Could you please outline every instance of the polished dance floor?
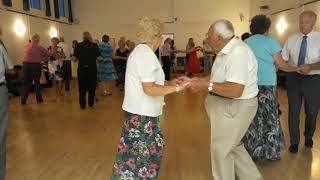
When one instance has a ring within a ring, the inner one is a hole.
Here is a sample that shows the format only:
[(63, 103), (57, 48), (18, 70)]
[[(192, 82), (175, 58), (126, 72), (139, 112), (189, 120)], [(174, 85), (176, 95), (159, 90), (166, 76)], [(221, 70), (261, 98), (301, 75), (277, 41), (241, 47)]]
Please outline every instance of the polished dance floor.
[[(26, 105), (21, 107), (19, 98), (12, 99), (10, 103), (10, 125), (8, 130), (7, 149), (7, 180), (107, 180), (111, 173), (112, 168), (123, 122), (123, 113), (121, 106), (123, 95), (118, 89), (113, 88), (113, 96), (107, 97), (98, 96), (99, 100), (94, 109), (81, 112), (79, 108), (77, 88), (74, 84), (71, 92), (67, 93), (64, 97), (57, 99), (54, 92), (54, 88), (44, 90), (45, 103), (37, 105), (33, 94)], [(187, 92), (178, 93), (166, 97), (166, 111), (162, 123), (166, 144), (164, 157), (161, 170), (160, 180), (212, 180), (210, 163), (209, 140), (209, 131), (210, 125), (203, 107), (204, 94), (191, 94)], [(266, 180), (320, 180), (320, 128), (319, 123), (314, 139), (315, 143), (313, 150), (306, 150), (301, 143), (299, 154), (295, 155), (290, 154), (287, 150), (282, 153), (282, 160), (274, 162), (266, 161), (256, 163)], [(280, 102), (283, 113), (281, 121), (288, 143), (287, 106), (286, 94), (284, 90), (279, 90)], [(301, 121), (301, 129), (304, 125), (304, 121)]]

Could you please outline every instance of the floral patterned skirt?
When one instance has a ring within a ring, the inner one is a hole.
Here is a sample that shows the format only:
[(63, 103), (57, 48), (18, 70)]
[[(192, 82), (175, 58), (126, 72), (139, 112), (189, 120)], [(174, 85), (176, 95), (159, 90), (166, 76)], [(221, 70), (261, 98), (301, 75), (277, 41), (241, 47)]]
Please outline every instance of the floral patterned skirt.
[(244, 144), (246, 149), (253, 159), (261, 159), (276, 160), (280, 159), (280, 151), (285, 148), (285, 144), (284, 135), (281, 127), (278, 107), (277, 88), (276, 86), (259, 86), (258, 103), (258, 109), (257, 113), (246, 134), (243, 139)]
[(154, 180), (158, 179), (161, 164), (161, 160), (163, 155), (163, 151), (164, 145), (163, 136), (160, 128), (159, 117), (151, 117), (133, 114), (125, 111), (125, 123), (122, 132), (119, 146), (118, 147), (118, 151), (110, 180)]

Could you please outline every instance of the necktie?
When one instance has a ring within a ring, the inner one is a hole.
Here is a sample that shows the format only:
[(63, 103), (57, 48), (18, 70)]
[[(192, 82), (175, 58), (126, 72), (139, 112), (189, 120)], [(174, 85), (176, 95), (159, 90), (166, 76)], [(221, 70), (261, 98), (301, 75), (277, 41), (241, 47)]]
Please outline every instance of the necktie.
[(299, 56), (298, 62), (298, 66), (304, 65), (305, 63), (307, 48), (307, 36), (303, 36), (303, 38), (301, 44)]

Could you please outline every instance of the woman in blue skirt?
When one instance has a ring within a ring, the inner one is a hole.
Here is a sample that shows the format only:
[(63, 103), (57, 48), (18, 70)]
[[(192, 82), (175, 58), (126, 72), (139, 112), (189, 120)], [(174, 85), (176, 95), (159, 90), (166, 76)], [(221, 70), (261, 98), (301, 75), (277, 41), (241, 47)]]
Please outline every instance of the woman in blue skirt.
[(105, 35), (102, 38), (102, 42), (99, 46), (99, 48), (101, 55), (102, 58), (101, 59), (99, 62), (98, 71), (98, 79), (101, 83), (102, 93), (103, 96), (108, 96), (112, 95), (111, 90), (112, 81), (114, 81), (118, 78), (116, 73), (112, 59), (113, 54), (113, 50), (110, 44), (109, 43), (109, 36)]

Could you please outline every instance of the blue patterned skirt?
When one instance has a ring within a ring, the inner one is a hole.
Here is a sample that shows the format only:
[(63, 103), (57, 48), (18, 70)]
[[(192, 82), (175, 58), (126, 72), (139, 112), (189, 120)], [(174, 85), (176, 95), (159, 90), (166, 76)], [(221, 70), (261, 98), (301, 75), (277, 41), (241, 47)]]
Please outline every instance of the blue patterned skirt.
[(118, 77), (115, 70), (113, 63), (111, 59), (104, 59), (104, 60), (99, 62), (98, 71), (98, 80), (101, 81), (109, 81), (116, 80)]
[(280, 153), (285, 147), (285, 142), (283, 133), (280, 122), (280, 118), (278, 109), (277, 86), (259, 86), (258, 103), (258, 109), (257, 113), (246, 134), (243, 139), (244, 144), (246, 149), (253, 159), (261, 159), (276, 160), (280, 159)]

